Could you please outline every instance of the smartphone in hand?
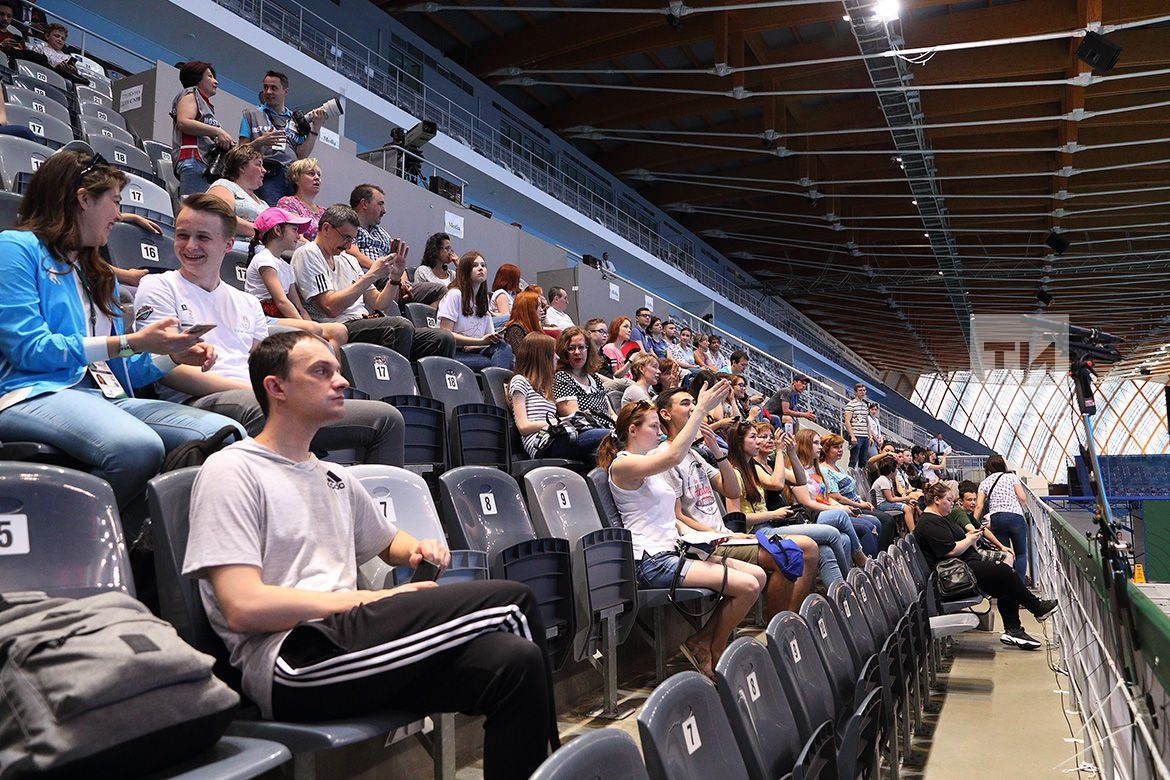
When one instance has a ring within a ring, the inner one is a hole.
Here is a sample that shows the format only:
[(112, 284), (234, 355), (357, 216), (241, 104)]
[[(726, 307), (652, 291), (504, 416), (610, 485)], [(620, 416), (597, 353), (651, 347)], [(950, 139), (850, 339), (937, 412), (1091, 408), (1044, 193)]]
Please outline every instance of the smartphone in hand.
[(426, 559), (422, 559), (416, 568), (410, 580), (413, 583), (437, 580), (442, 571), (440, 566)]
[(180, 331), (187, 335), (201, 336), (208, 332), (216, 327), (216, 323), (196, 323), (190, 325), (180, 326)]

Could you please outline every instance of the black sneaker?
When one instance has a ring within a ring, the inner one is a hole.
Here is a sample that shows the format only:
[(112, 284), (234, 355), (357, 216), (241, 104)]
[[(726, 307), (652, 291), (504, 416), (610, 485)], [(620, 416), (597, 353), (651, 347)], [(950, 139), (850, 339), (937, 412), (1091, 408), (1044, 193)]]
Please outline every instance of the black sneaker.
[(1058, 606), (1058, 602), (1055, 598), (1050, 600), (1040, 600), (1038, 608), (1032, 613), (1038, 622), (1043, 622), (1056, 612)]
[(1025, 650), (1037, 650), (1041, 648), (1041, 643), (1027, 634), (1022, 627), (1015, 627), (1017, 628), (1007, 629), (1001, 634), (1000, 641), (1004, 644), (1017, 647)]

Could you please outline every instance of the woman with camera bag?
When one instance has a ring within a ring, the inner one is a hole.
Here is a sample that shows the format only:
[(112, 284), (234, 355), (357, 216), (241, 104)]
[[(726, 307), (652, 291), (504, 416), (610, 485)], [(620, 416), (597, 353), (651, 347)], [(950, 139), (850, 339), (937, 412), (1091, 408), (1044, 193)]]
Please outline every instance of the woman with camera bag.
[(1019, 607), (1023, 606), (1033, 613), (1038, 622), (1042, 622), (1055, 612), (1058, 606), (1057, 600), (1040, 600), (1024, 586), (1011, 567), (1001, 562), (985, 561), (975, 547), (982, 534), (978, 529), (965, 532), (947, 519), (954, 505), (956, 495), (946, 483), (938, 482), (927, 487), (924, 493), (928, 505), (919, 520), (913, 533), (931, 569), (936, 568), (940, 562), (950, 558), (958, 558), (970, 568), (981, 591), (997, 600), (997, 608), (1005, 627), (999, 641), (1005, 644), (1027, 650), (1037, 650), (1042, 644), (1025, 632), (1019, 619)]

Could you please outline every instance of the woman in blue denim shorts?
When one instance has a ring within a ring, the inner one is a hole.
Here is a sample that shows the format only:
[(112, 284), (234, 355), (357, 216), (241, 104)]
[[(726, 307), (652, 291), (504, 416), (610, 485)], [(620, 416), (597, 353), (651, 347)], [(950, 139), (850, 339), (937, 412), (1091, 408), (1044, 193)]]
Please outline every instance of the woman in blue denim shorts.
[[(631, 532), (640, 586), (659, 588), (670, 587), (680, 563), (676, 547), (679, 534), (675, 510), (676, 495), (663, 475), (680, 463), (697, 437), (702, 419), (725, 401), (731, 388), (727, 380), (721, 380), (700, 392), (695, 405), (696, 411), (667, 447), (657, 449), (661, 436), (660, 422), (655, 407), (645, 400), (626, 404), (618, 415), (615, 431), (600, 444), (597, 464), (608, 471), (611, 490), (625, 528)], [(762, 568), (743, 561), (713, 557), (706, 560), (684, 559), (679, 587), (702, 587), (723, 591), (724, 597), (705, 625), (683, 643), (680, 649), (698, 670), (710, 677), (731, 633), (755, 603), (767, 579)]]

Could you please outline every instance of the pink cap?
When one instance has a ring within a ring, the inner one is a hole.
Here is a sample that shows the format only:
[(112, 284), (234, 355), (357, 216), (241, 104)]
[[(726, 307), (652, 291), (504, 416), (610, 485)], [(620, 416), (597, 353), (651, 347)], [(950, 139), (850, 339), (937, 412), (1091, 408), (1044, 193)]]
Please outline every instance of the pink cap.
[(287, 223), (297, 226), (300, 233), (304, 235), (312, 222), (311, 218), (297, 215), (278, 207), (270, 207), (258, 215), (253, 224), (257, 232), (261, 236), (269, 230), (281, 224)]

